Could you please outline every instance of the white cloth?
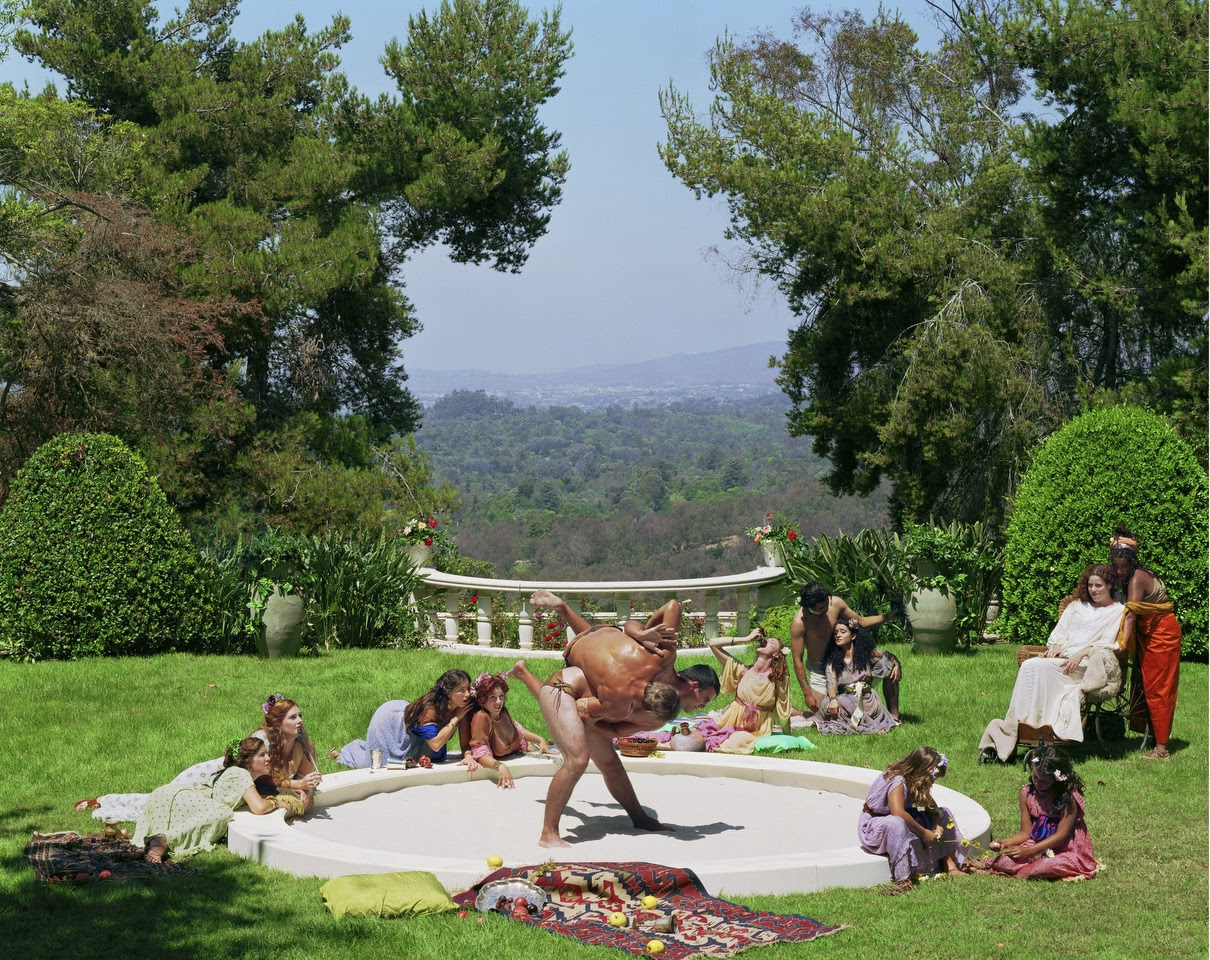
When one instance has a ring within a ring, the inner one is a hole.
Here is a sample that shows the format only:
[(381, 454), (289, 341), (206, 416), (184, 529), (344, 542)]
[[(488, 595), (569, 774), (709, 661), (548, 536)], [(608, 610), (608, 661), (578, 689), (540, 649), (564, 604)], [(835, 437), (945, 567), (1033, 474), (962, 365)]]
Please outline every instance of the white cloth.
[[(1022, 723), (1035, 727), (1050, 725), (1059, 739), (1082, 742), (1083, 734), (1081, 719), (1081, 688), (1086, 668), (1083, 663), (1071, 674), (1063, 674), (1062, 667), (1068, 662), (1064, 657), (1051, 658), (1035, 657), (1021, 663), (1005, 719), (991, 721), (980, 742), (980, 749), (994, 747), (1001, 760), (1007, 761), (1015, 749), (1017, 724)], [(1117, 650), (1117, 633), (1124, 611), (1122, 604), (1116, 602), (1103, 607), (1096, 607), (1081, 600), (1069, 604), (1048, 639), (1048, 647), (1060, 649), (1065, 656), (1091, 647), (1095, 650)]]

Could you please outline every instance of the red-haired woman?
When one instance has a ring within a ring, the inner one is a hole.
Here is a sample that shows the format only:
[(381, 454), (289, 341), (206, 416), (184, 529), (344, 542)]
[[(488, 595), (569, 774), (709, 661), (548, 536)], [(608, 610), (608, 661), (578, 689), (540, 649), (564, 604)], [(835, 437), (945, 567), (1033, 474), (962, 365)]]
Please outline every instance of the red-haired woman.
[(472, 758), (484, 767), (496, 770), (498, 776), (497, 787), (508, 789), (514, 786), (513, 776), (503, 761), (507, 758), (526, 753), (528, 743), (536, 743), (541, 753), (551, 752), (546, 739), (524, 728), (512, 718), (507, 709), (506, 698), (509, 688), (504, 674), (488, 674), (484, 672), (475, 680), (473, 688), (475, 706), (470, 723), (470, 746)]

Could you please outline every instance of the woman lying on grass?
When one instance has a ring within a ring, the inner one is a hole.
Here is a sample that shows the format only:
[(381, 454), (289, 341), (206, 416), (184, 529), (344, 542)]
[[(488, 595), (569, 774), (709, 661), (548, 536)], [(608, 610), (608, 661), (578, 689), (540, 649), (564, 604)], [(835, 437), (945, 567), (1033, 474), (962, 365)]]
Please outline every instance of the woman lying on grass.
[(209, 783), (191, 787), (168, 784), (156, 789), (149, 797), (137, 822), (134, 837), (144, 839), (141, 856), (148, 862), (158, 863), (170, 852), (175, 860), (181, 860), (211, 848), (225, 836), (234, 809), (243, 804), (254, 814), (263, 815), (282, 808), (294, 814), (302, 811), (301, 801), (293, 794), (262, 798), (253, 779), (270, 774), (270, 752), (263, 740), (253, 735), (230, 744), (224, 756), (224, 769)]

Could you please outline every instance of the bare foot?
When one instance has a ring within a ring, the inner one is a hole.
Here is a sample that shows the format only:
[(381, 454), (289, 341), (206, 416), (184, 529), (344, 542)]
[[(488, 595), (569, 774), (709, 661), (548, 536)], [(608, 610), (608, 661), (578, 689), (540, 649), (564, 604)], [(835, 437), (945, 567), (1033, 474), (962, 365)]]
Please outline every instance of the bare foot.
[(672, 832), (676, 829), (674, 826), (661, 823), (658, 819), (649, 816), (645, 816), (641, 818), (636, 818), (632, 817), (632, 823), (635, 828), (651, 832), (664, 831)]
[(530, 600), (533, 605), (545, 608), (557, 608), (563, 606), (563, 600), (548, 590), (540, 589), (532, 593)]
[(540, 838), (539, 842), (539, 846), (546, 848), (568, 848), (572, 845), (556, 834), (550, 835), (544, 832)]
[(525, 660), (518, 660), (510, 670), (506, 672), (505, 676), (516, 679), (522, 679), (525, 673), (529, 672)]
[(168, 843), (165, 835), (161, 834), (157, 834), (148, 838), (144, 852), (143, 860), (149, 863), (161, 863), (168, 850)]
[(329, 758), (333, 760), (338, 760), (340, 756), (340, 752), (339, 749), (333, 748), (329, 753)]

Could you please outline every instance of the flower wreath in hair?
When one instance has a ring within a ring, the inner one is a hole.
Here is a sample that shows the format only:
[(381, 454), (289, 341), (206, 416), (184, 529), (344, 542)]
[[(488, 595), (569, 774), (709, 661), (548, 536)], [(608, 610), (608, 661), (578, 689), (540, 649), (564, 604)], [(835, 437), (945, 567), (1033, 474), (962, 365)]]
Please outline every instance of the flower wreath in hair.
[(939, 754), (939, 759), (937, 764), (931, 772), (931, 777), (934, 782), (948, 766), (948, 760), (945, 754)]
[(262, 705), (263, 713), (267, 715), (270, 710), (279, 702), (288, 699), (279, 693), (270, 694)]
[[(1052, 777), (1056, 781), (1061, 783), (1067, 781), (1068, 775), (1055, 768), (1050, 764), (1037, 767), (1041, 772)], [(1030, 756), (1027, 761), (1033, 765), (1039, 765), (1042, 759), (1037, 756)]]
[(243, 738), (236, 736), (231, 740), (227, 746), (226, 751), (230, 756), (233, 763), (238, 762), (240, 746)]
[(476, 678), (473, 684), (474, 698), (481, 706), (487, 692), (495, 685), (496, 681), (503, 685), (505, 694), (509, 688), (504, 673), (491, 674), (485, 671)]

